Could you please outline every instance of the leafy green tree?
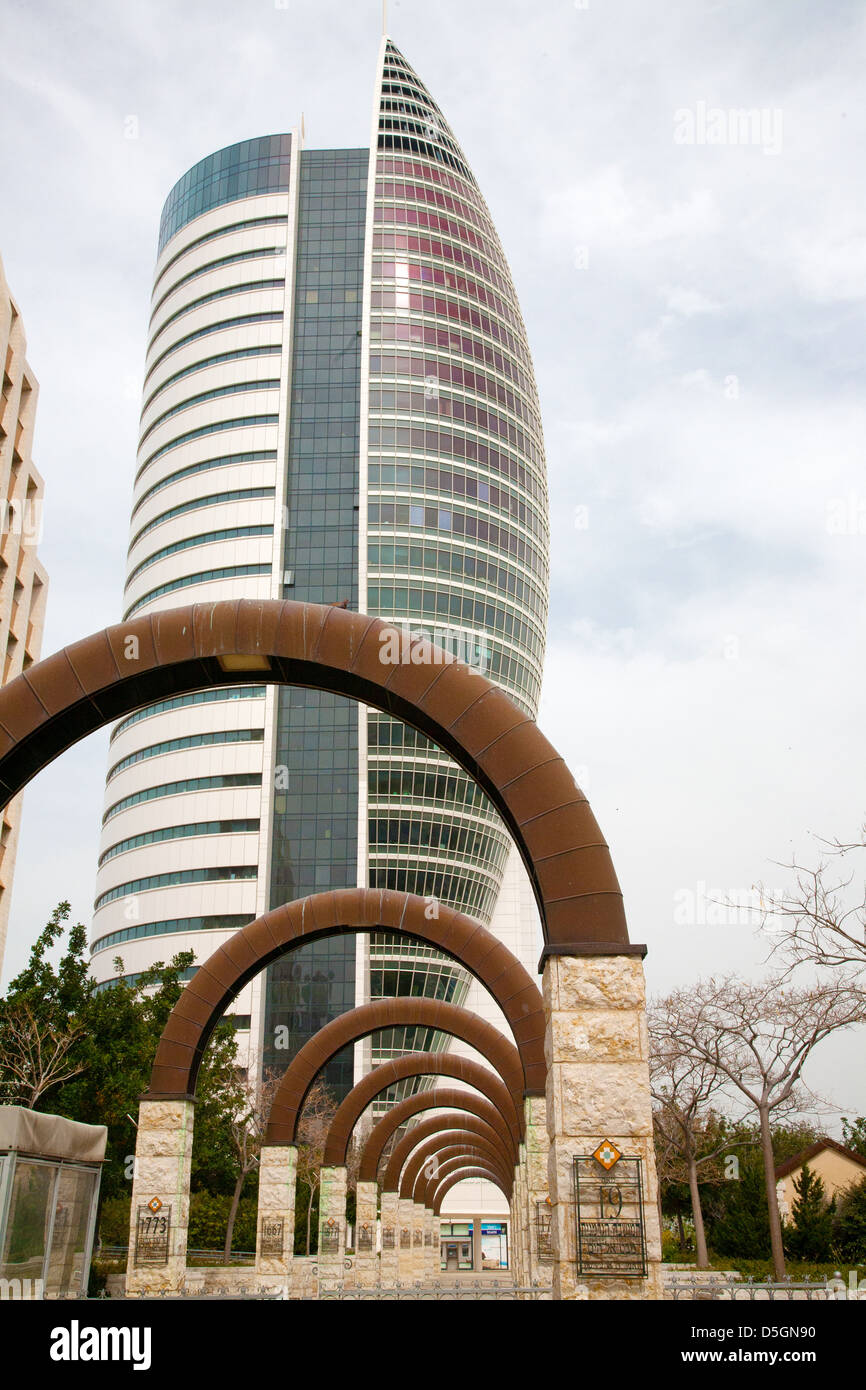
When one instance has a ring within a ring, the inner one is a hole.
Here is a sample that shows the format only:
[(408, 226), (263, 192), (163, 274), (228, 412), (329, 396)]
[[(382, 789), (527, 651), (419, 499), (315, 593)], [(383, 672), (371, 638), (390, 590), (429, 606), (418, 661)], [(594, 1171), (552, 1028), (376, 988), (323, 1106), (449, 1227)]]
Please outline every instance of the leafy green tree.
[(27, 966), (9, 985), (4, 1003), (27, 1002), (44, 1024), (79, 1019), (93, 988), (87, 958), (87, 933), (82, 923), (70, 927), (67, 948), (55, 970), (47, 956), (62, 939), (71, 910), (69, 901), (62, 901), (55, 908), (33, 947)]
[(808, 1164), (804, 1164), (800, 1176), (794, 1179), (794, 1188), (797, 1195), (793, 1204), (792, 1219), (784, 1228), (785, 1244), (790, 1255), (796, 1259), (820, 1262), (831, 1260), (832, 1254), (831, 1248), (834, 1207), (828, 1200), (823, 1180), (809, 1168)]
[(857, 1183), (850, 1186), (837, 1195), (836, 1204), (837, 1208), (833, 1224), (833, 1240), (840, 1257), (858, 1263), (866, 1262), (866, 1176)]
[[(86, 1123), (108, 1127), (106, 1157), (101, 1186), (101, 1200), (129, 1193), (131, 1187), (138, 1102), (147, 1085), (156, 1049), (167, 1019), (183, 988), (183, 975), (194, 962), (193, 952), (181, 952), (167, 964), (158, 961), (132, 984), (122, 978), (123, 962), (115, 961), (117, 977), (108, 987), (98, 987), (90, 975), (85, 928), (80, 923), (72, 925), (62, 948), (70, 909), (68, 901), (58, 904), (34, 945), (27, 966), (10, 984), (5, 998), (0, 1001), (0, 1084), (11, 1079), (3, 1060), (4, 1031), (10, 1020), (26, 1009), (42, 1028), (76, 1033), (64, 1062), (77, 1073), (36, 1098), (36, 1108)], [(192, 1187), (231, 1192), (237, 1175), (227, 1124), (238, 1105), (240, 1088), (233, 1028), (229, 1022), (219, 1024), (207, 1047), (198, 1079), (192, 1178)], [(61, 950), (56, 967), (50, 958)]]
[[(707, 1210), (708, 1242), (717, 1253), (742, 1259), (766, 1259), (766, 1243), (769, 1238), (765, 1188), (758, 1184), (755, 1168), (760, 1164), (760, 1134), (757, 1126), (745, 1123), (733, 1124), (720, 1119), (720, 1125), (726, 1125), (731, 1147), (724, 1149), (723, 1162), (729, 1155), (737, 1158), (731, 1177), (705, 1190), (704, 1199)], [(801, 1152), (816, 1140), (819, 1131), (806, 1120), (774, 1125), (772, 1132), (773, 1161), (778, 1164)]]
[(843, 1143), (848, 1148), (866, 1159), (866, 1117), (859, 1117), (850, 1121), (842, 1117)]
[(746, 1259), (767, 1259), (771, 1252), (768, 1210), (766, 1201), (763, 1163), (757, 1144), (754, 1149), (747, 1149), (740, 1152), (737, 1179), (726, 1182), (708, 1193), (706, 1200), (709, 1245), (719, 1254)]
[(821, 1133), (816, 1126), (806, 1121), (795, 1121), (784, 1124), (775, 1124), (772, 1129), (772, 1148), (776, 1166), (796, 1156), (812, 1145), (821, 1137)]

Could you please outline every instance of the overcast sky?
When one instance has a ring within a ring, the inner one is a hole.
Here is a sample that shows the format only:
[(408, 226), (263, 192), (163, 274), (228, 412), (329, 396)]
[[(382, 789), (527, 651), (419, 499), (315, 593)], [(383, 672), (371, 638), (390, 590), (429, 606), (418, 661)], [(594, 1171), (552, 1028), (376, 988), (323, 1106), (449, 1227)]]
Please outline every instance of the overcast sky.
[[(855, 0), (669, 0), (662, 6), (639, 0), (391, 0), (389, 30), (447, 115), (485, 193), (512, 267), (534, 355), (545, 425), (552, 512), (551, 620), (541, 724), (585, 785), (613, 853), (634, 939), (648, 943), (648, 985), (654, 993), (724, 969), (758, 974), (767, 948), (745, 921), (710, 926), (702, 900), (789, 881), (773, 861), (817, 858), (814, 836), (854, 838), (864, 817), (863, 651), (866, 502), (863, 309), (866, 292), (863, 71), (866, 66), (866, 13)], [(204, 154), (243, 138), (290, 129), (304, 112), (308, 147), (367, 146), (381, 15), (379, 0), (69, 0), (0, 0), (0, 256), (24, 317), (31, 365), (40, 383), (34, 458), (47, 483), (42, 556), (51, 578), (44, 653), (119, 619), (151, 277), (161, 203), (175, 180)], [(36, 932), (61, 897), (90, 922), (108, 737), (101, 733), (64, 755), (27, 790), (4, 981), (23, 965)], [(843, 1113), (866, 1112), (862, 1032), (825, 1043), (809, 1078)]]

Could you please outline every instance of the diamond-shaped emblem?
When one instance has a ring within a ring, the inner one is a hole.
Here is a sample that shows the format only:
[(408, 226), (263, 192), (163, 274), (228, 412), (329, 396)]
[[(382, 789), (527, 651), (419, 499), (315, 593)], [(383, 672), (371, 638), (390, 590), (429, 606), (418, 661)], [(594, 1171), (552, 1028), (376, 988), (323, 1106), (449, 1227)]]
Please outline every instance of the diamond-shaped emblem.
[(612, 1141), (604, 1140), (598, 1147), (594, 1153), (593, 1156), (607, 1172), (610, 1170), (622, 1156), (621, 1152)]
[(149, 1209), (153, 1214), (157, 1214), (161, 1209), (163, 1204), (158, 1197), (153, 1197), (148, 1203), (147, 1205)]

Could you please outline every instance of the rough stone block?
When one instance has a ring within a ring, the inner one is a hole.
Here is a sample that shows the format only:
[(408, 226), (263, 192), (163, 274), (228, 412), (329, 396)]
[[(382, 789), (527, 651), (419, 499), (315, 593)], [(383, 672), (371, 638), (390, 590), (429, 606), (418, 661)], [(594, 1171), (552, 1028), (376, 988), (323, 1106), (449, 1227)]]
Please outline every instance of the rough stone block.
[(610, 1062), (642, 1060), (646, 1058), (639, 1014), (620, 1009), (594, 1009), (579, 1012), (557, 1011), (551, 1017), (545, 1040), (545, 1051), (548, 1068), (559, 1062), (605, 1061)]
[(640, 958), (627, 956), (609, 957), (563, 957), (552, 958), (551, 964), (555, 965), (557, 978), (555, 996), (551, 998), (551, 1007), (556, 1011), (579, 1011), (587, 1008), (639, 1010), (645, 1009), (645, 991), (643, 967)]

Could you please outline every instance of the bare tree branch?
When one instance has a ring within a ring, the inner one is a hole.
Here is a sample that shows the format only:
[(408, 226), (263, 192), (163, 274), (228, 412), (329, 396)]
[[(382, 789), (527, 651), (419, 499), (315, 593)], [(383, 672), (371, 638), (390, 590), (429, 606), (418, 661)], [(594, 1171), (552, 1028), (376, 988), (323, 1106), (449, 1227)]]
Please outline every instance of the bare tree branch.
[(245, 1079), (238, 1082), (238, 1103), (229, 1120), (229, 1137), (238, 1165), (238, 1171), (229, 1214), (224, 1251), (225, 1264), (229, 1264), (235, 1221), (245, 1180), (250, 1171), (259, 1164), (262, 1145), (271, 1111), (282, 1077), (273, 1071), (265, 1071), (260, 1075), (253, 1061)]
[(668, 1028), (668, 1018), (671, 1006), (665, 999), (649, 1010), (650, 1062), (651, 1093), (655, 1102), (654, 1132), (660, 1181), (686, 1183), (689, 1188), (695, 1232), (697, 1268), (708, 1268), (709, 1262), (698, 1179), (719, 1181), (721, 1175), (708, 1169), (724, 1150), (734, 1146), (728, 1141), (708, 1150), (709, 1134), (718, 1130), (717, 1117), (711, 1103), (725, 1087), (728, 1078), (709, 1060), (697, 1054)]
[[(761, 887), (763, 907), (761, 930), (775, 937), (769, 956), (778, 956), (788, 974), (799, 965), (810, 964), (821, 968), (844, 969), (857, 981), (866, 971), (866, 881), (856, 882), (857, 874), (852, 862), (857, 855), (866, 852), (866, 828), (865, 824), (861, 829), (859, 840), (847, 842), (817, 838), (826, 855), (814, 866), (801, 864), (795, 859), (783, 866), (795, 875), (795, 885), (785, 892), (771, 892)], [(831, 862), (848, 859), (851, 868), (848, 874), (833, 872)]]
[(4, 1099), (7, 1104), (19, 1104), (33, 1109), (42, 1095), (81, 1072), (83, 1068), (69, 1058), (70, 1051), (85, 1030), (75, 1024), (62, 1029), (38, 1019), (30, 1005), (23, 999), (4, 1007), (0, 1024), (0, 1075), (3, 1079)]
[(297, 1180), (307, 1190), (308, 1196), (306, 1240), (306, 1255), (310, 1255), (311, 1235), (311, 1216), (314, 1197), (320, 1185), (321, 1169), (328, 1132), (337, 1108), (336, 1099), (328, 1087), (319, 1079), (313, 1085), (308, 1093), (298, 1124), (298, 1155)]

